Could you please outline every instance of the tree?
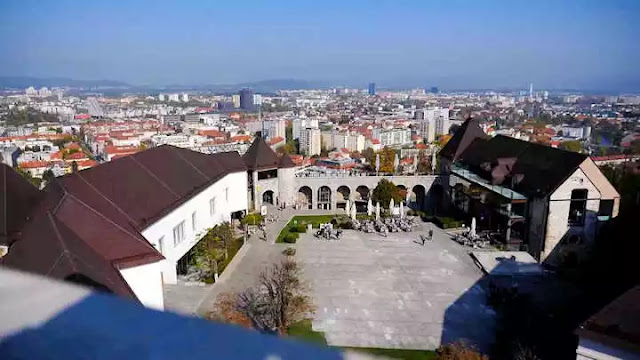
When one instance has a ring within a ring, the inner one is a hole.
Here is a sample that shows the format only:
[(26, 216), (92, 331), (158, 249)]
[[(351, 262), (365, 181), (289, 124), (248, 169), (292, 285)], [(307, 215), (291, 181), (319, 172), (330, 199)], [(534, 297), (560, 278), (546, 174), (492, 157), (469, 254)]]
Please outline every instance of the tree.
[(281, 262), (273, 265), (261, 274), (259, 278), (259, 283), (257, 287), (247, 289), (236, 296), (235, 310), (249, 320), (254, 328), (260, 331), (270, 333), (285, 333), (288, 327), (293, 323), (307, 317), (313, 313), (314, 309), (310, 299), (306, 293), (308, 288), (299, 278), (300, 269), (297, 263), (288, 257)]
[(417, 172), (423, 174), (432, 172), (431, 171), (431, 157), (427, 155), (425, 151), (420, 151), (418, 155), (418, 157)]
[(640, 154), (640, 139), (637, 139), (632, 141), (629, 148), (628, 147), (628, 152), (631, 154)]
[(404, 200), (404, 198), (399, 188), (392, 182), (385, 179), (381, 179), (372, 193), (372, 201), (380, 203), (383, 207), (388, 208), (391, 199), (393, 199), (396, 204)]
[(42, 178), (42, 180), (45, 184), (45, 185), (51, 182), (55, 177), (55, 176), (52, 170), (50, 169), (48, 169), (44, 171)]
[(368, 163), (373, 167), (375, 166), (375, 161), (376, 155), (375, 151), (371, 148), (367, 148), (363, 150), (361, 154), (367, 162)]
[(15, 168), (16, 172), (21, 175), (21, 176), (32, 184), (37, 188), (39, 189), (41, 184), (41, 179), (33, 177), (31, 173), (30, 172), (19, 167)]
[(206, 318), (210, 320), (219, 321), (227, 323), (239, 325), (248, 328), (252, 327), (252, 321), (244, 314), (237, 310), (237, 303), (238, 295), (234, 293), (223, 293), (217, 296), (215, 304), (212, 311), (207, 314)]
[(462, 341), (458, 341), (440, 346), (437, 350), (438, 355), (437, 360), (489, 360), (487, 356), (480, 353), (471, 346)]
[[(379, 152), (380, 158), (380, 172), (393, 173), (395, 169), (394, 168), (394, 162), (396, 153), (395, 149), (389, 147), (385, 147)], [(375, 158), (374, 163), (375, 165)]]
[(196, 263), (205, 273), (205, 279), (210, 279), (217, 280), (219, 273), (219, 263), (228, 259), (228, 248), (234, 238), (233, 230), (230, 223), (224, 222), (208, 230), (206, 234), (197, 245), (195, 250), (196, 256)]
[(575, 152), (581, 152), (582, 148), (582, 144), (578, 141), (576, 140), (573, 140), (569, 141), (565, 141), (561, 143), (560, 142), (559, 148), (565, 150)]
[(195, 249), (196, 257), (196, 265), (205, 272), (205, 281), (210, 280), (217, 281), (218, 277), (219, 262), (224, 261), (226, 250), (220, 238), (206, 235), (198, 244)]

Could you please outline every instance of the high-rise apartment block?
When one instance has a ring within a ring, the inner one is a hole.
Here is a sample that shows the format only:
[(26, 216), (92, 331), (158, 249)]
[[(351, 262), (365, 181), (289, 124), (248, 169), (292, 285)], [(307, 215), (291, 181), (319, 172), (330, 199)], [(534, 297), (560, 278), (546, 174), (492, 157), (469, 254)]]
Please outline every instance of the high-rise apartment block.
[(293, 139), (297, 139), (301, 138), (303, 131), (307, 128), (319, 128), (319, 123), (317, 119), (296, 119), (292, 121), (292, 135)]
[(445, 108), (434, 108), (430, 109), (424, 109), (416, 110), (414, 117), (414, 119), (418, 121), (418, 128), (423, 139), (427, 143), (435, 140), (436, 136), (448, 134), (450, 128), (449, 113), (449, 109)]
[(300, 150), (302, 153), (308, 156), (319, 155), (321, 151), (321, 131), (316, 128), (306, 128), (301, 131), (299, 142)]
[(365, 137), (361, 134), (353, 132), (322, 131), (322, 142), (326, 149), (346, 149), (351, 152), (356, 151), (360, 151), (364, 150), (365, 144)]

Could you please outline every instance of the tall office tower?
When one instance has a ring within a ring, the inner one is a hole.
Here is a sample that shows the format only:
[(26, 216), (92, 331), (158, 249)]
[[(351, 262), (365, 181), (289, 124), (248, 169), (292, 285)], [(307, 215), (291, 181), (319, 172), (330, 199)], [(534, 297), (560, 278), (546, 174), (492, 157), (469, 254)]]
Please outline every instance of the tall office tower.
[(374, 83), (369, 83), (368, 88), (368, 93), (371, 97), (372, 96), (376, 95), (376, 84)]
[(320, 129), (314, 128), (305, 128), (301, 133), (299, 144), (301, 152), (308, 156), (319, 155), (321, 151), (321, 141), (322, 141)]
[(234, 108), (240, 108), (240, 96), (239, 94), (235, 94), (233, 95), (232, 96), (232, 101)]
[(189, 100), (189, 95), (187, 93), (183, 93), (182, 96), (182, 101), (184, 102), (188, 102)]
[(529, 90), (529, 97), (531, 101), (533, 98), (533, 85), (534, 84), (530, 83)]
[(254, 109), (254, 95), (252, 90), (250, 89), (243, 89), (239, 92), (240, 100), (240, 108), (244, 110), (250, 110)]

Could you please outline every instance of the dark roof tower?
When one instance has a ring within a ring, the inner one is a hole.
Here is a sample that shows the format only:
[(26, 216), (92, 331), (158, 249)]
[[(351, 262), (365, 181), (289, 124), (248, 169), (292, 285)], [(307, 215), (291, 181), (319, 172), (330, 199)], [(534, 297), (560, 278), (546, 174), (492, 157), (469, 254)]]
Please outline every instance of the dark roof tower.
[(249, 170), (262, 170), (278, 168), (280, 163), (278, 156), (262, 137), (256, 137), (256, 138), (247, 151), (243, 156), (243, 160)]
[(480, 127), (477, 119), (468, 118), (460, 127), (453, 136), (440, 151), (439, 155), (452, 161), (456, 161), (465, 149), (476, 139), (487, 139), (488, 137)]

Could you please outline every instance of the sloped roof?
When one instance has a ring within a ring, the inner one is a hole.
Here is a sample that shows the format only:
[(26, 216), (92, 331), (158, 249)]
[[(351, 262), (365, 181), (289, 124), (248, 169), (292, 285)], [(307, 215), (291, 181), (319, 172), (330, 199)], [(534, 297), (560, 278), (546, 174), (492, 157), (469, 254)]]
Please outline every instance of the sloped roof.
[(5, 164), (0, 164), (0, 244), (6, 245), (10, 243), (28, 220), (34, 207), (39, 203), (42, 198), (40, 191), (9, 166)]
[(488, 137), (480, 127), (478, 121), (472, 118), (468, 118), (460, 127), (452, 137), (439, 152), (440, 156), (447, 158), (453, 161), (457, 160), (460, 154), (476, 139), (487, 139)]
[(210, 155), (166, 145), (147, 150), (56, 179), (66, 191), (102, 213), (116, 213), (126, 214), (126, 222), (134, 224), (136, 230), (140, 231), (198, 193), (202, 189), (206, 187), (228, 174), (234, 172), (247, 171), (237, 152), (214, 154)]
[[(457, 157), (461, 163), (477, 174), (495, 184), (506, 186), (514, 190), (530, 196), (544, 196), (555, 190), (586, 159), (586, 155), (554, 148), (501, 135), (498, 135), (488, 140), (479, 138), (474, 139)], [(510, 184), (514, 178), (514, 185)]]
[(136, 299), (135, 295), (115, 267), (107, 260), (101, 256), (76, 234), (49, 212), (37, 217), (25, 230), (24, 238), (14, 244), (9, 252), (2, 260), (2, 265), (60, 279), (67, 279), (74, 275), (81, 274), (106, 287), (111, 291), (121, 296)]
[(261, 136), (256, 138), (247, 151), (243, 156), (243, 160), (249, 170), (260, 170), (277, 168), (279, 163), (279, 159), (277, 155)]
[(18, 221), (15, 226), (22, 225), (22, 235), (13, 245), (7, 255), (0, 260), (3, 264), (24, 270), (64, 279), (72, 275), (81, 274), (121, 295), (136, 298), (118, 270), (159, 261), (164, 257), (140, 234), (146, 227), (227, 174), (247, 170), (237, 152), (208, 155), (166, 145), (146, 150), (130, 156), (58, 178), (50, 182), (42, 193), (42, 199), (32, 212), (33, 220), (25, 223)]
[(287, 168), (296, 167), (296, 165), (289, 155), (287, 154), (283, 154), (280, 158), (278, 167), (281, 168)]

